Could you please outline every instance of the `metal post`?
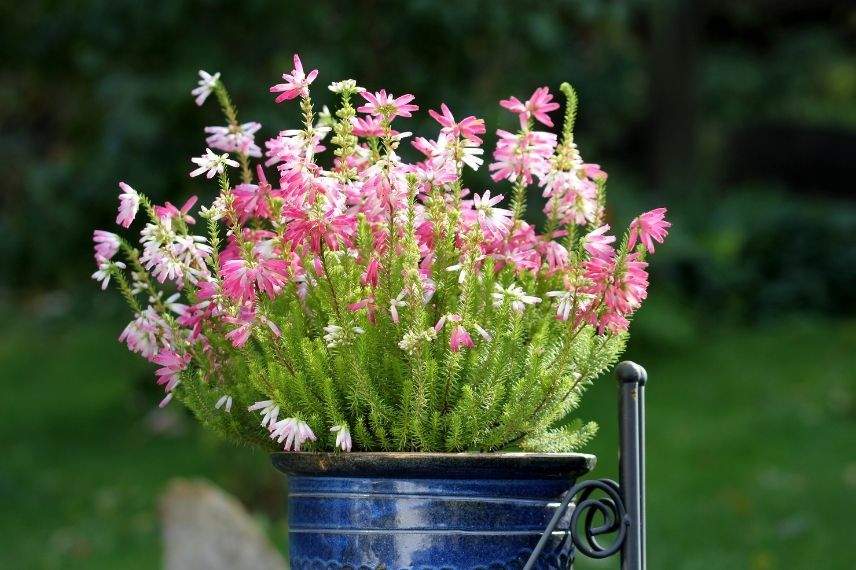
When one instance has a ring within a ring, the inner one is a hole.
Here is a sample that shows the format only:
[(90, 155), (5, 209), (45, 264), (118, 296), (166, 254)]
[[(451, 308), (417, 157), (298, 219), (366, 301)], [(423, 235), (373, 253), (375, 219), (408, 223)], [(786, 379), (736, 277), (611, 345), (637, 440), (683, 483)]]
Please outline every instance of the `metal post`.
[(619, 461), (619, 486), (630, 525), (626, 539), (622, 547), (622, 570), (645, 570), (645, 566), (644, 491), (645, 479), (644, 452), (644, 385), (648, 375), (642, 367), (632, 362), (626, 361), (619, 364), (616, 370), (619, 383), (619, 438), (620, 442)]
[[(587, 480), (577, 483), (565, 495), (525, 565), (523, 570), (531, 570), (565, 512), (570, 508), (571, 516), (569, 533), (575, 549), (592, 558), (603, 559), (620, 552), (622, 570), (646, 570), (645, 493), (645, 425), (644, 391), (647, 375), (645, 369), (629, 360), (619, 364), (616, 369), (619, 385), (619, 485), (608, 479)], [(599, 543), (597, 536), (615, 533), (615, 539), (608, 547)], [(595, 515), (603, 516), (603, 524), (595, 526)], [(606, 496), (602, 498), (591, 498), (595, 492)], [(573, 555), (570, 562), (573, 567)]]

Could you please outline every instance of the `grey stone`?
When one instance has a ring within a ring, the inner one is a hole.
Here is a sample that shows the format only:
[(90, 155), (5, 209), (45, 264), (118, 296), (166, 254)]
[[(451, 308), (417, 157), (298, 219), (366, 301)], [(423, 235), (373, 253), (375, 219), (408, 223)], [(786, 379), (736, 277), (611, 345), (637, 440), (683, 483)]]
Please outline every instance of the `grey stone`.
[(199, 480), (185, 480), (177, 479), (170, 482), (160, 499), (160, 504), (164, 549), (164, 569), (169, 570), (285, 570), (287, 566), (282, 556), (272, 545), (259, 524), (236, 499), (210, 483)]

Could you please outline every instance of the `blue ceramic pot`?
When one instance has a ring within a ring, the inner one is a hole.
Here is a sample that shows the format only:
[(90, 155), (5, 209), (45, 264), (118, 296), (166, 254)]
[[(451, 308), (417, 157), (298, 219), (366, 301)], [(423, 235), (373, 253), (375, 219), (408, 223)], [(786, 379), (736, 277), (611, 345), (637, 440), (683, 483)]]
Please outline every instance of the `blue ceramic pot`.
[[(491, 454), (375, 453), (277, 453), (272, 456), (273, 465), (288, 475), (289, 550), (292, 570), (372, 569), (405, 570), (521, 569), (554, 512), (557, 503), (578, 477), (592, 469), (596, 460), (592, 455), (503, 453)], [(535, 566), (541, 569), (568, 569), (572, 560), (574, 550), (567, 532), (569, 516), (565, 517)]]

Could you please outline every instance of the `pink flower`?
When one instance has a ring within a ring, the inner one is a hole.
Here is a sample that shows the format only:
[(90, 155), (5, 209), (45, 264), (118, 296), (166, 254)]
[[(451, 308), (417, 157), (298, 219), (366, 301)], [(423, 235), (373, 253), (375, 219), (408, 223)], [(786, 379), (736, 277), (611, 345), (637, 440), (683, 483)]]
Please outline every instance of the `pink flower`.
[(194, 224), (195, 222), (194, 218), (188, 215), (188, 213), (198, 200), (197, 196), (191, 196), (180, 209), (176, 208), (173, 204), (167, 202), (163, 205), (158, 205), (154, 206), (155, 214), (162, 220), (168, 218), (181, 219), (189, 224)]
[(612, 312), (606, 312), (600, 316), (598, 323), (598, 331), (602, 333), (607, 330), (613, 333), (620, 333), (626, 331), (629, 327), (629, 320), (624, 316), (618, 313)]
[(628, 246), (628, 250), (632, 251), (638, 239), (649, 253), (654, 253), (654, 242), (663, 243), (671, 223), (665, 220), (666, 208), (658, 208), (642, 214), (633, 220), (630, 227)]
[(113, 258), (120, 248), (120, 238), (116, 234), (96, 229), (93, 233), (94, 246), (96, 259), (109, 260)]
[(368, 264), (365, 271), (361, 277), (361, 284), (369, 286), (373, 288), (377, 286), (379, 277), (378, 271), (379, 269), (379, 263), (377, 258), (372, 258)]
[(606, 235), (610, 228), (609, 224), (599, 227), (583, 237), (583, 245), (586, 251), (594, 258), (611, 259), (614, 254), (614, 250), (611, 244), (616, 240), (615, 236)]
[[(362, 137), (381, 137), (384, 133), (382, 123), (380, 117), (369, 115), (364, 117), (356, 117), (352, 118), (353, 134)], [(392, 130), (392, 134), (396, 134), (396, 132)]]
[(381, 116), (391, 119), (397, 116), (408, 117), (412, 116), (411, 112), (419, 109), (418, 105), (410, 104), (416, 97), (411, 94), (406, 94), (395, 98), (392, 94), (388, 94), (384, 88), (379, 91), (374, 93), (366, 91), (361, 93), (362, 97), (368, 102), (360, 107), (356, 111), (376, 116)]
[(450, 338), (450, 347), (453, 352), (458, 352), (461, 347), (472, 348), (475, 346), (468, 332), (464, 328), (463, 326), (457, 325), (452, 331)]
[(191, 357), (189, 353), (180, 354), (169, 348), (164, 348), (155, 355), (152, 360), (156, 364), (160, 366), (156, 373), (158, 385), (165, 385), (165, 392), (171, 392), (178, 385), (180, 373), (186, 369), (190, 361)]
[(544, 213), (549, 217), (555, 215), (558, 223), (562, 225), (574, 224), (581, 225), (587, 224), (595, 219), (598, 207), (597, 194), (597, 185), (592, 179), (580, 176), (585, 172), (580, 170), (572, 170), (570, 171), (553, 171), (542, 181), (544, 185), (543, 196), (548, 198), (544, 208)]
[(319, 144), (329, 131), (329, 127), (316, 127), (312, 137), (307, 138), (304, 131), (291, 129), (280, 132), (277, 136), (265, 141), (266, 150), (265, 155), (269, 159), (265, 162), (265, 166), (270, 166), (276, 164), (282, 164), (291, 169), (304, 164), (313, 157), (315, 153), (323, 151), (325, 147)]
[(233, 189), (235, 209), (239, 215), (239, 220), (242, 225), (250, 218), (261, 218), (265, 219), (270, 218), (271, 214), (269, 201), (271, 197), (277, 194), (267, 180), (264, 170), (261, 165), (257, 165), (257, 173), (259, 184), (240, 184)]
[(227, 323), (237, 325), (237, 327), (225, 335), (228, 340), (237, 348), (241, 348), (245, 345), (249, 338), (255, 325), (260, 323), (266, 325), (276, 337), (281, 337), (281, 330), (269, 319), (257, 313), (255, 308), (250, 302), (241, 307), (237, 317), (227, 316), (222, 319)]
[(466, 117), (459, 122), (455, 122), (454, 117), (448, 107), (445, 103), (441, 103), (441, 114), (433, 110), (429, 110), (429, 115), (437, 121), (443, 127), (443, 132), (454, 137), (463, 137), (480, 144), (482, 140), (478, 135), (486, 133), (484, 120), (471, 116)]
[(646, 269), (647, 263), (640, 260), (638, 253), (631, 253), (619, 264), (618, 256), (606, 257), (593, 257), (585, 262), (585, 276), (592, 284), (584, 291), (604, 300), (601, 307), (593, 306), (587, 313), (587, 320), (598, 326), (599, 331), (608, 330), (615, 332), (626, 330), (628, 316), (641, 306), (642, 301), (647, 297), (648, 277)]
[(233, 126), (215, 126), (205, 127), (204, 131), (210, 135), (206, 138), (206, 144), (211, 148), (228, 152), (234, 152), (243, 154), (252, 157), (261, 157), (261, 149), (255, 142), (255, 133), (261, 128), (261, 124), (257, 122), (250, 122), (239, 125)]
[(568, 265), (569, 259), (567, 248), (555, 241), (549, 241), (542, 247), (548, 270), (548, 274), (552, 274), (563, 269)]
[(139, 208), (140, 202), (140, 196), (134, 189), (124, 182), (119, 182), (119, 186), (122, 192), (119, 197), (120, 201), (116, 223), (123, 227), (128, 228), (134, 220)]
[(303, 66), (298, 54), (294, 54), (293, 58), (294, 68), (289, 74), (283, 74), (284, 83), (275, 85), (269, 88), (271, 93), (280, 93), (275, 100), (276, 103), (293, 99), (299, 96), (307, 97), (309, 94), (309, 86), (319, 74), (317, 69), (311, 71), (308, 75), (304, 73)]
[(127, 325), (120, 335), (118, 340), (125, 343), (130, 351), (137, 353), (147, 359), (151, 359), (160, 351), (161, 347), (170, 344), (172, 333), (170, 327), (158, 313), (150, 306), (141, 313), (137, 314), (134, 320)]
[(538, 131), (527, 131), (517, 134), (513, 134), (503, 130), (497, 130), (498, 139), (496, 148), (493, 155), (495, 162), (489, 165), (492, 179), (496, 181), (504, 179), (514, 182), (521, 181), (526, 184), (531, 184), (534, 176), (541, 178), (547, 175), (550, 169), (550, 163), (557, 141), (556, 134)]
[(254, 251), (254, 259), (250, 261), (243, 258), (225, 260), (222, 264), (223, 288), (224, 293), (236, 301), (243, 301), (255, 299), (255, 288), (265, 293), (271, 300), (281, 291), (287, 281), (288, 264), (285, 260), (265, 257)]
[(457, 314), (448, 314), (440, 317), (434, 328), (435, 332), (440, 332), (443, 328), (447, 322), (458, 323), (462, 321), (462, 317)]
[(561, 106), (553, 101), (553, 97), (550, 93), (548, 87), (541, 87), (536, 89), (530, 99), (524, 103), (515, 97), (505, 100), (500, 101), (501, 106), (519, 115), (521, 127), (526, 128), (529, 118), (532, 117), (549, 127), (554, 127), (553, 122), (547, 114), (548, 113), (557, 109)]
[(284, 235), (285, 239), (296, 245), (306, 242), (314, 253), (320, 252), (322, 242), (327, 244), (329, 248), (334, 250), (339, 249), (340, 241), (349, 247), (352, 243), (352, 238), (356, 230), (356, 216), (347, 214), (337, 214), (334, 208), (325, 208), (321, 214), (314, 210), (307, 210), (296, 208), (288, 208), (283, 212), (283, 216), (291, 220), (288, 224)]
[(347, 309), (353, 313), (366, 308), (368, 321), (373, 324), (376, 322), (376, 303), (374, 297), (367, 297), (369, 298), (362, 299), (354, 303), (347, 305)]

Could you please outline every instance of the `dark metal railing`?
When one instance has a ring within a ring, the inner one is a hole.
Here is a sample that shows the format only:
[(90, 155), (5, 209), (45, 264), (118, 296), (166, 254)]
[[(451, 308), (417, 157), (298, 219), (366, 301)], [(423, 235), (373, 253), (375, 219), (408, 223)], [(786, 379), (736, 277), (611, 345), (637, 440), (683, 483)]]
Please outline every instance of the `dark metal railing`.
[[(645, 501), (645, 422), (644, 389), (647, 379), (645, 368), (626, 360), (617, 366), (616, 371), (619, 384), (619, 483), (608, 479), (587, 480), (576, 484), (566, 493), (523, 569), (531, 570), (556, 527), (568, 508), (572, 508), (569, 533), (575, 549), (588, 557), (600, 559), (612, 556), (620, 552), (622, 570), (646, 570)], [(615, 534), (611, 544), (603, 545), (598, 540), (598, 536)], [(595, 527), (597, 514), (603, 521)], [(591, 496), (596, 492), (603, 494), (599, 499)]]

